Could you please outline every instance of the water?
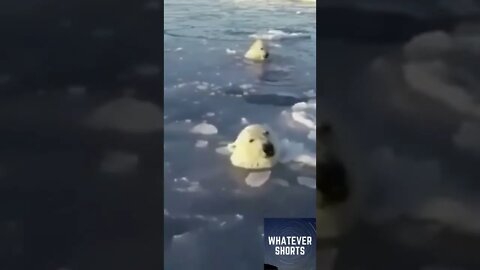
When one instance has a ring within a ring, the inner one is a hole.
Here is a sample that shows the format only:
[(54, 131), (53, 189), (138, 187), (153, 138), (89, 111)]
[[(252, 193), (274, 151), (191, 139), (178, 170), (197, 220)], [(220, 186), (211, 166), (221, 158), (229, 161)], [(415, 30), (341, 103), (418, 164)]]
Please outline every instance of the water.
[[(314, 101), (315, 91), (315, 6), (307, 3), (274, 1), (270, 2), (201, 0), (194, 3), (183, 1), (166, 1), (164, 25), (165, 63), (165, 181), (166, 237), (165, 269), (253, 269), (263, 265), (263, 251), (262, 226), (264, 217), (314, 217), (315, 211), (316, 189), (300, 184), (296, 177), (315, 177), (315, 168), (307, 165), (296, 169), (292, 161), (273, 168), (270, 180), (258, 188), (248, 186), (245, 180), (248, 173), (230, 166), (228, 156), (217, 153), (216, 148), (221, 147), (223, 142), (232, 142), (247, 122), (266, 124), (282, 139), (288, 139), (286, 146), (291, 151), (294, 144), (299, 142), (301, 152), (315, 153), (315, 141), (307, 137), (312, 129), (292, 120), (292, 106), (300, 102)], [(267, 64), (249, 63), (242, 58), (256, 35), (269, 40), (270, 60)], [(203, 122), (214, 125), (218, 130), (217, 134), (203, 135), (190, 132), (191, 128)], [(304, 109), (308, 116), (313, 117), (316, 110)], [(198, 143), (204, 147), (195, 147)]]
[[(262, 264), (262, 217), (314, 216), (316, 193), (305, 180), (316, 175), (312, 167), (281, 164), (272, 171), (272, 180), (257, 188), (245, 186), (245, 172), (231, 168), (227, 158), (214, 150), (225, 142), (233, 140), (246, 121), (266, 123), (282, 138), (290, 139), (289, 151), (312, 152), (324, 141), (312, 141), (311, 129), (291, 119), (295, 103), (316, 99), (321, 118), (333, 124), (336, 150), (356, 188), (346, 216), (358, 222), (340, 238), (321, 240), (319, 253), (325, 261), (334, 260), (336, 269), (479, 269), (479, 191), (478, 46), (479, 26), (463, 27), (449, 34), (423, 37), (422, 46), (408, 41), (435, 24), (419, 20), (408, 24), (376, 21), (373, 15), (355, 17), (355, 12), (334, 18), (322, 15), (324, 28), (315, 29), (315, 10), (310, 4), (291, 1), (166, 1), (164, 25), (165, 52), (161, 52), (161, 2), (149, 1), (9, 1), (0, 3), (0, 224), (0, 269), (252, 269)], [(366, 4), (369, 9), (387, 9), (421, 16), (474, 13), (479, 10), (476, 1), (371, 1)], [(248, 64), (241, 57), (255, 34), (269, 37), (273, 35), (280, 40), (271, 40), (272, 61), (265, 66)], [(205, 120), (219, 130), (213, 135), (192, 134), (189, 129)], [(400, 37), (391, 33), (400, 26), (407, 28)], [(332, 227), (327, 226), (318, 232), (328, 236)], [(165, 263), (159, 255), (165, 245)], [(353, 33), (346, 25), (365, 32)], [(163, 66), (165, 85), (160, 85)], [(161, 140), (164, 123), (165, 143)], [(318, 96), (314, 80), (319, 81)], [(322, 75), (315, 79), (316, 69)]]
[[(160, 10), (146, 9), (144, 2), (124, 1), (3, 1), (0, 10), (2, 43), (0, 47), (0, 192), (0, 269), (161, 269), (162, 231), (162, 146), (161, 113), (161, 71), (155, 72), (155, 67), (162, 68)], [(110, 103), (125, 96), (133, 97), (122, 102)]]
[[(334, 39), (322, 38), (345, 18), (334, 20), (326, 30), (318, 29), (319, 86), (317, 98), (317, 106), (324, 109), (335, 124), (338, 137), (352, 181), (357, 184), (355, 193), (361, 198), (350, 206), (355, 211), (345, 214), (359, 222), (339, 240), (320, 242), (320, 253), (325, 260), (335, 261), (335, 269), (478, 269), (480, 261), (475, 254), (480, 246), (478, 208), (479, 177), (478, 134), (478, 72), (474, 65), (478, 58), (478, 23), (469, 24), (459, 17), (450, 26), (438, 27), (428, 15), (420, 18), (426, 23), (409, 25), (422, 25), (452, 32), (441, 33), (435, 31), (422, 34), (414, 27), (401, 34), (410, 33), (406, 40), (389, 38), (396, 33), (387, 32), (389, 37), (372, 35), (389, 29), (394, 20), (375, 29), (375, 20), (358, 22), (361, 33), (344, 33), (343, 37)], [(406, 13), (417, 14), (416, 6)]]

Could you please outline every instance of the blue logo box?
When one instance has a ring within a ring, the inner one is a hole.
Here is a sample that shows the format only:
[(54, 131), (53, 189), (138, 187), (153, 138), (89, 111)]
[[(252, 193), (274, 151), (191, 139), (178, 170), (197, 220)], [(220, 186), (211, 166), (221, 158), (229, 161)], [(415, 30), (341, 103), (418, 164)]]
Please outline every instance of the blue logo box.
[(264, 269), (293, 270), (316, 270), (316, 223), (315, 218), (264, 218)]

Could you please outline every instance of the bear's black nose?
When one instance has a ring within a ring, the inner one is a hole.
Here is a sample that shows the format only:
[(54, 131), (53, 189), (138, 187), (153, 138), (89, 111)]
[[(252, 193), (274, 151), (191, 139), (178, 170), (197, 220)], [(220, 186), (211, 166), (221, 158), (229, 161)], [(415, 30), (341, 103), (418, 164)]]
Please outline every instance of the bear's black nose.
[(267, 157), (271, 157), (275, 155), (275, 149), (273, 145), (274, 144), (268, 143), (264, 144), (263, 145), (263, 151), (266, 155)]
[(269, 52), (265, 53), (265, 57), (263, 58), (267, 59), (269, 57), (269, 53), (267, 53)]

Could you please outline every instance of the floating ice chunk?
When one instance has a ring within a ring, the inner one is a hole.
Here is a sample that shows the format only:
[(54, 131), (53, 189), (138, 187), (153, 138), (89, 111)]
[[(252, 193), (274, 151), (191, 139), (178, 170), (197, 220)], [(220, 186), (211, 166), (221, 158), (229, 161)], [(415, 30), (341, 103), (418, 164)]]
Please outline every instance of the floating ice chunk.
[(227, 54), (236, 54), (236, 50), (231, 49), (227, 48), (226, 51)]
[(196, 134), (209, 135), (217, 134), (218, 133), (218, 129), (213, 125), (205, 122), (203, 123), (201, 123), (195, 126), (191, 129), (191, 132)]
[(215, 150), (218, 154), (225, 155), (229, 155), (231, 154), (231, 150), (226, 146), (222, 146), (222, 147), (215, 148), (217, 149)]
[(293, 142), (288, 139), (284, 138), (284, 139), (280, 140), (280, 150), (282, 151), (279, 151), (280, 156), (280, 160), (283, 164), (284, 163), (291, 161), (295, 155), (299, 153), (303, 153), (305, 149), (304, 150), (304, 145), (301, 143)]
[(316, 131), (310, 131), (307, 136), (308, 139), (316, 141)]
[(180, 182), (188, 183), (191, 181), (186, 177), (181, 177), (179, 178), (175, 178), (174, 177), (173, 182), (177, 183)]
[(198, 85), (197, 86), (196, 88), (200, 90), (207, 90), (209, 85), (207, 85), (209, 84), (205, 82), (203, 83), (202, 83)]
[(249, 121), (244, 117), (241, 118), (241, 123), (244, 125), (248, 125), (249, 123)]
[(175, 235), (172, 236), (173, 240), (181, 240), (187, 236), (190, 232), (186, 232), (186, 233)]
[(312, 129), (316, 129), (316, 121), (315, 116), (313, 116), (303, 111), (293, 111), (292, 114), (292, 119), (301, 124), (302, 124), (308, 128)]
[(313, 189), (316, 189), (316, 180), (314, 178), (308, 177), (299, 176), (298, 178), (297, 176), (297, 180), (300, 185), (303, 185)]
[(93, 112), (87, 120), (87, 125), (96, 129), (111, 129), (126, 132), (139, 133), (152, 132), (160, 130), (163, 128), (163, 116), (159, 107), (152, 103), (143, 101), (140, 101), (130, 97), (123, 97), (114, 100), (102, 106)]
[(174, 51), (176, 52), (181, 51), (184, 49), (181, 47), (176, 48)]
[(245, 180), (247, 185), (251, 186), (252, 187), (259, 187), (261, 186), (270, 178), (271, 172), (269, 169), (268, 171), (256, 172), (250, 172), (247, 176)]
[(204, 140), (198, 140), (195, 145), (195, 147), (200, 148), (204, 148), (208, 146), (208, 141)]
[(207, 118), (208, 117), (212, 117), (215, 116), (215, 113), (213, 112), (210, 112), (206, 113)]
[(242, 84), (238, 86), (240, 87), (238, 88), (244, 89), (242, 90), (247, 90), (252, 88), (254, 86), (251, 84)]
[(173, 88), (182, 88), (186, 86), (188, 84), (186, 83), (180, 83), (178, 84), (173, 86)]
[(101, 163), (100, 168), (101, 171), (107, 173), (127, 173), (132, 171), (136, 169), (139, 159), (138, 155), (128, 153), (120, 152), (112, 152), (107, 155)]
[(215, 223), (217, 223), (219, 227), (223, 228), (227, 226), (237, 224), (243, 220), (244, 218), (244, 216), (240, 214), (236, 214), (234, 215), (222, 216), (220, 219), (216, 218)]
[(315, 100), (312, 100), (308, 102), (301, 102), (297, 103), (292, 106), (291, 119), (295, 122), (300, 124), (310, 129), (316, 130), (316, 104)]
[(280, 142), (280, 150), (281, 148), (280, 156), (280, 160), (282, 163), (295, 162), (305, 164), (309, 166), (316, 167), (316, 154), (311, 152), (306, 149), (303, 143), (294, 142), (287, 139), (282, 139)]
[(200, 185), (199, 182), (195, 181), (189, 182), (189, 184), (187, 187), (181, 188), (176, 188), (175, 190), (179, 192), (192, 193), (201, 192), (203, 190)]
[(297, 103), (292, 106), (292, 110), (295, 111), (300, 111), (309, 109), (316, 110), (316, 103), (312, 102), (301, 102)]
[[(200, 82), (198, 81), (193, 82), (194, 85), (197, 85), (197, 89), (204, 90), (209, 89), (207, 88), (211, 85), (209, 83), (204, 81)], [(201, 75), (203, 74), (200, 70), (199, 72), (198, 70), (197, 75)], [(212, 82), (211, 86), (213, 87), (214, 85)], [(200, 87), (200, 88), (198, 87), (199, 85)]]

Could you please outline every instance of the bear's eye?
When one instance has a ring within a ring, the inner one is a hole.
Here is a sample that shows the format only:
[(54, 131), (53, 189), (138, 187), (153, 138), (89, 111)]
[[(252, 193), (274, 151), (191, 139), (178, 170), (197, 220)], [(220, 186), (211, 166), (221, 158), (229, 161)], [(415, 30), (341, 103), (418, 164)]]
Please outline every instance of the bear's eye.
[(260, 47), (260, 50), (264, 50), (263, 46), (261, 49)]
[(265, 136), (269, 136), (269, 131), (265, 131), (264, 134)]
[(249, 141), (250, 143), (254, 142), (254, 139), (250, 139)]

